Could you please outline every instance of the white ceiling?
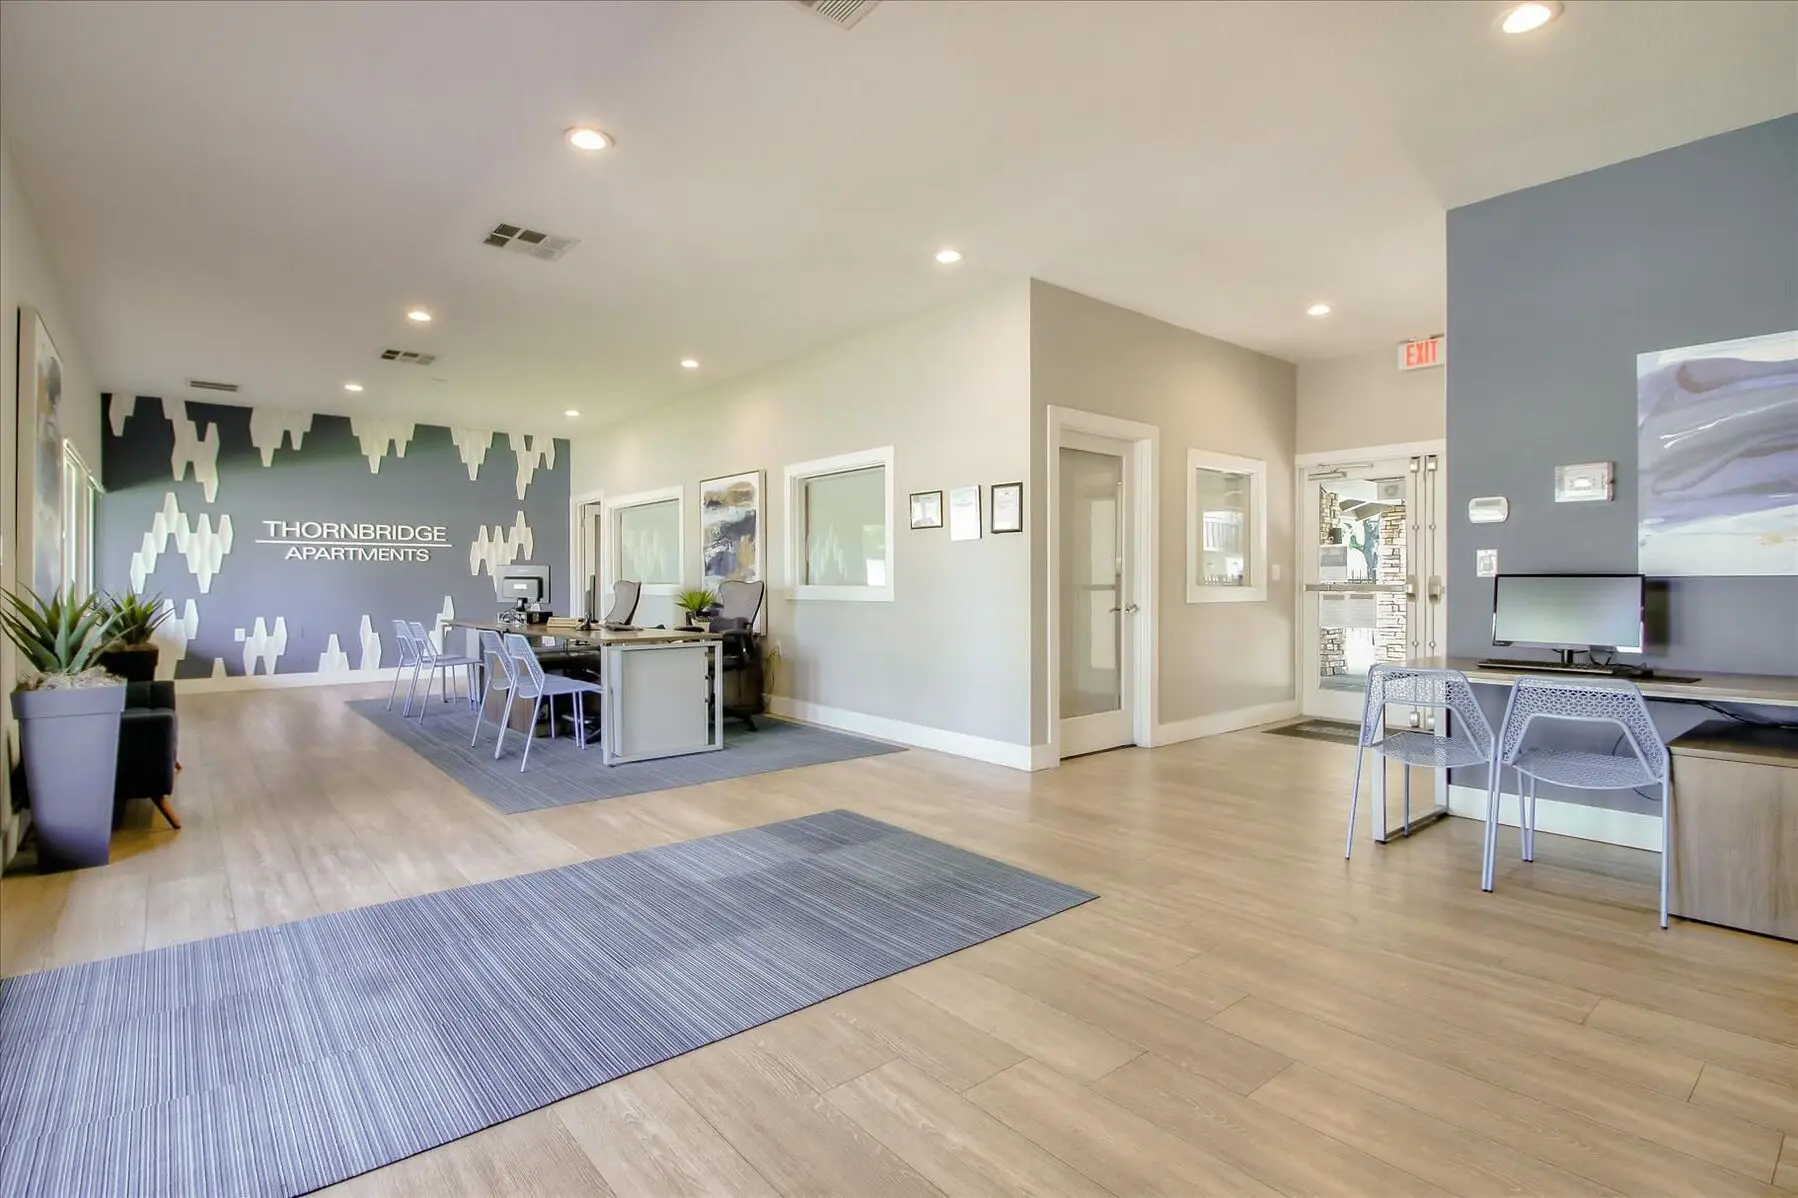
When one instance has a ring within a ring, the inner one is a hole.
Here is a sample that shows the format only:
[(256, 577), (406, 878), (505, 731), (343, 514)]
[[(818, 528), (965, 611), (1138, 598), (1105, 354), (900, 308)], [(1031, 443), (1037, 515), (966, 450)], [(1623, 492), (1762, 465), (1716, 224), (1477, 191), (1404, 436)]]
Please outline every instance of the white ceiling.
[[(106, 388), (183, 395), (189, 377), (238, 382), (248, 401), (500, 427), (582, 428), (999, 282), (1032, 275), (1289, 359), (1335, 356), (1444, 327), (1446, 208), (1798, 110), (1798, 4), (1568, 2), (1563, 19), (1528, 38), (1497, 33), (1498, 3), (971, 2), (888, 0), (848, 31), (783, 0), (704, 3), (5, 3), (0, 8), (0, 99), (8, 142), (96, 377)], [(502, 219), (582, 239), (562, 262), (543, 263), (481, 246), (483, 232)], [(590, 121), (616, 135), (616, 149), (584, 157), (562, 142), (564, 127)], [(376, 361), (387, 346), (440, 354), (429, 369)], [(426, 330), (402, 316), (421, 303), (439, 316)], [(944, 244), (968, 255), (957, 268), (932, 261)], [(1323, 320), (1302, 312), (1320, 297), (1337, 308)]]

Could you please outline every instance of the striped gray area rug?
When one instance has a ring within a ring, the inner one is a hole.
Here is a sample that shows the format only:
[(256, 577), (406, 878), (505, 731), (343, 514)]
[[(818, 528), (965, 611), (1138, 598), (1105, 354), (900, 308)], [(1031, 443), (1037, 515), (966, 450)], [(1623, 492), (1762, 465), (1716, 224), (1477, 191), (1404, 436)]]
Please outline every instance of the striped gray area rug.
[(505, 815), (900, 751), (900, 747), (831, 730), (760, 716), (753, 731), (727, 722), (725, 750), (614, 766), (604, 766), (598, 744), (581, 750), (571, 736), (540, 737), (532, 747), (528, 770), (518, 769), (525, 738), (515, 731), (508, 732), (503, 758), (493, 759), (496, 731), (484, 729), (477, 747), (468, 745), (474, 719), (463, 704), (432, 702), (424, 720), (402, 718), (399, 705), (389, 711), (384, 700), (351, 701), (351, 707)]
[(1094, 894), (841, 810), (243, 933), (9, 979), (0, 985), (0, 1195), (285, 1195), (303, 1193), (428, 1149), (878, 979), (1085, 903)]

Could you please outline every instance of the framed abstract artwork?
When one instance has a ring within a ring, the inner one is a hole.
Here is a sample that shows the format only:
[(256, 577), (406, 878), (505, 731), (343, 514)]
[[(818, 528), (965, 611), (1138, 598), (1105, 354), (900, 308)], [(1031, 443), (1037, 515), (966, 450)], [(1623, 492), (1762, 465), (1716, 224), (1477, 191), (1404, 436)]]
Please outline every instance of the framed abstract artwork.
[(1638, 570), (1649, 576), (1798, 575), (1798, 330), (1646, 353), (1637, 356), (1638, 498)]
[(760, 570), (760, 538), (764, 473), (759, 470), (705, 480), (700, 483), (700, 545), (705, 586), (715, 588), (719, 582), (734, 580), (752, 582), (762, 578)]
[(62, 528), (62, 495), (64, 452), (61, 418), (64, 367), (46, 326), (35, 310), (22, 305), (19, 312), (19, 382), (18, 493), (21, 501), (20, 526), (28, 531), (28, 543), (20, 547), (30, 563), (20, 562), (21, 580), (46, 599), (59, 592), (65, 583)]

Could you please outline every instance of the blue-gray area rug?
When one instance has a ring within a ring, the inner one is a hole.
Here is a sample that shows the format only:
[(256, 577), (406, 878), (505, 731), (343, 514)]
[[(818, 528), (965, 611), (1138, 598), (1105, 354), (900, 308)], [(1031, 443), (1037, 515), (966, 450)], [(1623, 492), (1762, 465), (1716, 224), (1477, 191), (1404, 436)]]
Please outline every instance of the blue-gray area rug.
[(300, 1194), (423, 1151), (876, 980), (1034, 922), (1094, 898), (1094, 894), (841, 810), (272, 927), (9, 979), (0, 985), (0, 1194), (11, 1196)]
[(493, 759), (496, 730), (484, 727), (478, 746), (469, 747), (474, 717), (463, 704), (432, 701), (424, 721), (403, 718), (398, 704), (389, 711), (384, 700), (351, 701), (354, 710), (412, 749), (502, 813), (511, 814), (900, 751), (900, 747), (834, 731), (760, 716), (753, 731), (727, 721), (725, 750), (606, 767), (597, 742), (582, 750), (568, 734), (552, 739), (540, 734), (531, 751), (528, 770), (518, 769), (525, 739), (521, 733), (508, 730), (503, 758)]

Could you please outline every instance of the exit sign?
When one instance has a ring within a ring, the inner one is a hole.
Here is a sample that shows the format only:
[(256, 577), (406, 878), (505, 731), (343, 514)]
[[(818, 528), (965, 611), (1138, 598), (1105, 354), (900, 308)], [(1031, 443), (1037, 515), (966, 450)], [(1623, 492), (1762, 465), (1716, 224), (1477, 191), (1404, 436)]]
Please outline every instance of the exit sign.
[(1404, 342), (1398, 348), (1398, 369), (1405, 371), (1442, 366), (1446, 360), (1446, 346), (1444, 334), (1429, 338)]

